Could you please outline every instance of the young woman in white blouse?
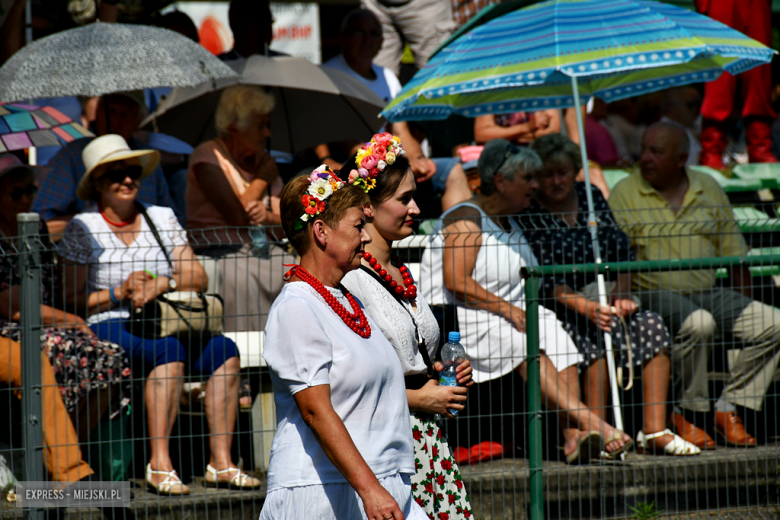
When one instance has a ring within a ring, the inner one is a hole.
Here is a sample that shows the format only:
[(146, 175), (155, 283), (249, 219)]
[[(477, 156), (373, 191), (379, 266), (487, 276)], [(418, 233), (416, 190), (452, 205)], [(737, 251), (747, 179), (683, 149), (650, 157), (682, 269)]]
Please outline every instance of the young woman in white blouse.
[(278, 427), (273, 441), (268, 476), (268, 492), (259, 520), (298, 520), (306, 517), (321, 520), (424, 520), (428, 518), (412, 498), (410, 477), (415, 471), (403, 374), (394, 349), (354, 297), (340, 284), (346, 273), (359, 268), (365, 245), (371, 240), (365, 229), (365, 211), (370, 201), (363, 190), (342, 182), (323, 165), (309, 177), (298, 177), (289, 182), (281, 194), (281, 213), (285, 234), (300, 256), (300, 265), (293, 266), (285, 277), (288, 281), (271, 308), (266, 326), (263, 355), (269, 368), (274, 391)]
[[(158, 493), (172, 495), (189, 494), (190, 490), (178, 477), (171, 461), (168, 443), (176, 419), (186, 362), (194, 372), (208, 377), (205, 406), (210, 432), (211, 459), (206, 469), (205, 483), (244, 489), (260, 487), (260, 481), (241, 472), (231, 459), (231, 443), (237, 415), (239, 356), (236, 344), (223, 336), (215, 336), (203, 345), (200, 354), (189, 356), (192, 345), (187, 348), (174, 336), (147, 340), (127, 331), (126, 324), (133, 310), (141, 308), (158, 296), (174, 290), (202, 291), (208, 280), (171, 208), (144, 205), (145, 216), (136, 201), (139, 181), (153, 171), (159, 160), (159, 153), (151, 150), (131, 151), (121, 136), (108, 134), (95, 139), (82, 151), (86, 170), (77, 190), (78, 197), (98, 203), (98, 208), (78, 215), (67, 224), (59, 252), (67, 263), (75, 264), (76, 282), (69, 285), (71, 305), (79, 312), (87, 311), (87, 321), (97, 336), (120, 345), (134, 361), (143, 365), (146, 373), (145, 396), (148, 418), (151, 452), (146, 471), (146, 482)], [(151, 224), (159, 231), (159, 243), (152, 229)]]
[[(441, 512), (454, 520), (471, 516), (471, 506), (457, 466), (437, 416), (453, 417), (449, 410), (463, 410), (468, 386), (472, 385), (470, 361), (465, 361), (458, 369), (459, 387), (440, 386), (427, 375), (443, 368), (439, 362), (433, 365), (441, 334), (435, 318), (424, 299), (419, 297), (411, 274), (392, 251), (393, 243), (413, 234), (412, 221), (420, 212), (413, 198), (416, 184), (407, 159), (399, 153), (403, 148), (391, 134), (377, 134), (363, 147), (364, 151), (352, 160), (342, 172), (352, 172), (352, 178), (360, 178), (360, 168), (367, 157), (375, 156), (379, 171), (373, 183), (366, 183), (371, 203), (366, 229), (373, 240), (366, 246), (360, 269), (349, 273), (343, 280), (343, 285), (362, 302), (366, 311), (394, 347), (404, 372), (415, 449), (416, 473), (412, 478), (413, 496), (428, 515), (438, 519)], [(391, 163), (386, 159), (392, 153)]]

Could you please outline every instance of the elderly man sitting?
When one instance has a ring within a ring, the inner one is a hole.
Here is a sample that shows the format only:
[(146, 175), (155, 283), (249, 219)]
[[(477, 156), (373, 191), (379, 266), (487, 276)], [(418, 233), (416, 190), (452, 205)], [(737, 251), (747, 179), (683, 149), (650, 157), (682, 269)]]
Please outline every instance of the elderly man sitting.
[[(715, 271), (709, 270), (639, 273), (632, 278), (643, 307), (661, 315), (675, 338), (673, 353), (681, 367), (677, 375), (682, 381), (684, 396), (679, 405), (691, 412), (708, 412), (707, 353), (716, 334), (729, 333), (745, 346), (732, 365), (727, 383), (715, 406), (715, 431), (729, 445), (751, 447), (756, 445), (756, 439), (747, 432), (737, 410), (737, 406), (759, 411), (780, 359), (780, 311), (751, 299), (750, 274), (748, 268), (731, 268), (729, 274), (731, 289), (715, 287)], [(636, 173), (616, 186), (610, 199), (610, 204), (618, 220), (631, 239), (639, 260), (724, 257), (744, 255), (748, 249), (735, 220), (726, 195), (716, 182), (707, 175), (685, 169), (689, 146), (688, 137), (684, 129), (676, 123), (665, 122), (653, 125), (644, 133), (640, 161), (641, 173)], [(703, 449), (714, 448), (716, 444), (704, 431), (695, 426), (676, 410), (672, 419), (680, 435)]]

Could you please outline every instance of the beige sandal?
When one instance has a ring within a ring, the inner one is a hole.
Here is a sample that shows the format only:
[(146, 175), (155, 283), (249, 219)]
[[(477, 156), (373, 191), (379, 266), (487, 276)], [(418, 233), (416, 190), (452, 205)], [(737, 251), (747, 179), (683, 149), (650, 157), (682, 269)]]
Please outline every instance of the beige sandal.
[[(634, 440), (630, 439), (619, 448), (611, 452), (602, 451), (601, 458), (607, 460), (616, 460), (624, 453), (628, 452), (634, 444)], [(615, 429), (615, 434), (611, 437), (605, 440), (605, 446), (612, 442), (623, 439), (624, 432), (621, 430)]]
[[(147, 464), (146, 473), (146, 481), (150, 488), (162, 495), (177, 496), (190, 494), (190, 487), (184, 484), (178, 476), (175, 470), (169, 472), (153, 470), (151, 464)], [(159, 475), (164, 475), (167, 477), (161, 483), (155, 483), (151, 476), (156, 474)]]
[[(218, 487), (226, 487), (232, 489), (258, 489), (262, 484), (260, 480), (242, 472), (239, 468), (232, 467), (224, 470), (217, 470), (208, 463), (206, 470), (205, 481), (207, 485)], [(236, 474), (228, 480), (221, 480), (217, 476), (230, 472), (236, 472)]]

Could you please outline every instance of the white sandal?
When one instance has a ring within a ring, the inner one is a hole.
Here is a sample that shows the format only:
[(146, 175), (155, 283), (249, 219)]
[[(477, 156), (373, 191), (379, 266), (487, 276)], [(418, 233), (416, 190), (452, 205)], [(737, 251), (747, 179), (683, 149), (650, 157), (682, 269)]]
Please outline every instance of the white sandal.
[[(211, 485), (217, 487), (227, 487), (233, 489), (258, 489), (262, 484), (260, 480), (249, 475), (243, 472), (238, 468), (233, 467), (223, 470), (217, 470), (208, 463), (206, 470), (205, 481), (207, 485)], [(220, 480), (217, 476), (231, 472), (238, 472), (228, 480)]]
[[(185, 485), (177, 475), (175, 469), (169, 472), (153, 470), (149, 462), (146, 469), (146, 481), (150, 488), (160, 494), (173, 496), (186, 495), (190, 495), (190, 490), (189, 486)], [(158, 484), (153, 481), (152, 476), (156, 474), (159, 475), (165, 475), (166, 477), (163, 481)]]
[(668, 429), (655, 433), (645, 435), (641, 430), (637, 434), (637, 440), (638, 444), (637, 451), (643, 454), (658, 454), (661, 450), (657, 448), (649, 448), (648, 441), (667, 435), (673, 436), (675, 438), (663, 447), (663, 454), (671, 456), (689, 456), (698, 455), (702, 452), (697, 446), (683, 439)]

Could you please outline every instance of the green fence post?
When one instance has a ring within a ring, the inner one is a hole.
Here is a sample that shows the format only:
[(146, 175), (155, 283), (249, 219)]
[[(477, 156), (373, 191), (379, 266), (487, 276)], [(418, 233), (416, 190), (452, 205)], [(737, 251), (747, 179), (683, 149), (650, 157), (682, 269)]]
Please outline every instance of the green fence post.
[[(23, 439), (25, 451), (25, 481), (43, 481), (42, 395), (41, 382), (40, 303), (41, 269), (39, 252), (40, 242), (38, 231), (39, 215), (34, 213), (22, 213), (17, 216), (19, 237), (21, 237), (20, 263), (21, 291), (21, 311), (22, 381)], [(38, 507), (25, 510), (24, 516), (25, 520), (42, 520), (44, 511)]]
[(524, 270), (525, 278), (527, 354), (528, 419), (530, 491), (530, 520), (544, 520), (543, 494), (542, 437), (541, 391), (540, 384), (540, 357), (538, 320), (539, 316), (538, 309), (539, 279), (533, 270)]

